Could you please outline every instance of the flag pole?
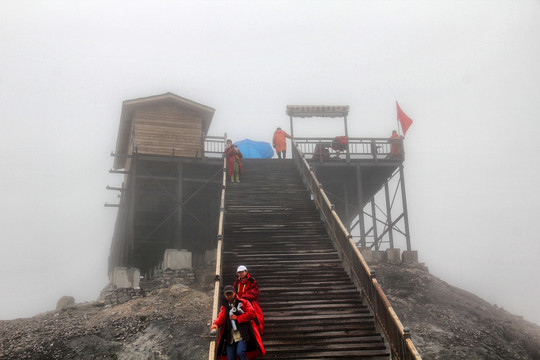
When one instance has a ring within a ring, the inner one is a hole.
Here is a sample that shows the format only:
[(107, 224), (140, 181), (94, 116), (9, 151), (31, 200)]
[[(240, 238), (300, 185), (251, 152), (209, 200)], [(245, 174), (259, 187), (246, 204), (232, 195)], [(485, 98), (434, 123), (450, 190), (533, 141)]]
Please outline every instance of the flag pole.
[(397, 125), (398, 135), (401, 136), (401, 131), (400, 124), (398, 116), (398, 105), (399, 107), (397, 100), (396, 101), (396, 119)]

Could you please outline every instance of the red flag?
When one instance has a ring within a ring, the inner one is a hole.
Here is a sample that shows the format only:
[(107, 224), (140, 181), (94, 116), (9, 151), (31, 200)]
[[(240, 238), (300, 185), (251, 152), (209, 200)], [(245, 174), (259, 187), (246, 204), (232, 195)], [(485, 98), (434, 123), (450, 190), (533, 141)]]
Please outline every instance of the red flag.
[(397, 118), (401, 125), (401, 126), (403, 133), (404, 137), (408, 129), (412, 124), (413, 122), (402, 110), (399, 105), (397, 101), (396, 100), (397, 112)]

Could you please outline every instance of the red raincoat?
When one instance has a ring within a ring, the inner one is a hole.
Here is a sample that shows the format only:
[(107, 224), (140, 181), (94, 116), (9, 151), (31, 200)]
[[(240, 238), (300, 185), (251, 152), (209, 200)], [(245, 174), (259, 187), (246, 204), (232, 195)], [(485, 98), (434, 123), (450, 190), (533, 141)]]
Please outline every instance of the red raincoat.
[(237, 278), (233, 286), (238, 297), (250, 301), (255, 311), (256, 315), (256, 322), (260, 333), (263, 334), (264, 322), (264, 316), (262, 310), (259, 305), (259, 298), (260, 290), (257, 283), (254, 278), (247, 274), (246, 278), (243, 281)]
[(402, 152), (401, 139), (402, 139), (397, 133), (393, 133), (390, 138), (389, 140), (390, 144), (390, 156), (392, 157), (396, 157), (400, 156)]
[[(244, 313), (235, 313), (237, 316), (238, 327), (242, 335), (242, 339), (248, 338), (247, 345), (248, 343), (246, 354), (248, 359), (251, 360), (264, 356), (265, 351), (260, 334), (253, 321), (256, 317), (255, 312), (251, 304), (248, 300), (237, 298), (235, 302), (241, 302)], [(229, 317), (228, 303), (226, 299), (223, 299), (223, 304), (220, 309), (220, 312), (213, 324), (217, 325), (220, 329), (218, 340), (217, 351), (218, 360), (227, 360), (226, 347), (225, 341), (227, 340), (225, 335), (230, 331), (231, 321)]]
[[(234, 161), (236, 157), (238, 163), (240, 174), (241, 176), (242, 174), (242, 169), (241, 160), (243, 157), (242, 153), (240, 151), (236, 145), (232, 145), (227, 147), (226, 146), (225, 151), (224, 150), (227, 160), (227, 167), (229, 176), (232, 177), (234, 173)], [(236, 149), (237, 151), (234, 150)]]

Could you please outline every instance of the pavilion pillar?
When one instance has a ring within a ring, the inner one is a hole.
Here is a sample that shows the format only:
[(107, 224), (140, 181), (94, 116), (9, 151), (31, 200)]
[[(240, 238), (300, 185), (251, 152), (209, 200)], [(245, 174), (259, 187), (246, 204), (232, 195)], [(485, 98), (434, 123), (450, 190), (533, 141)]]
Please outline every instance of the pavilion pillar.
[(346, 162), (348, 164), (350, 164), (350, 154), (349, 149), (348, 132), (347, 117), (348, 116), (344, 115), (344, 125), (345, 135), (347, 139), (347, 145)]

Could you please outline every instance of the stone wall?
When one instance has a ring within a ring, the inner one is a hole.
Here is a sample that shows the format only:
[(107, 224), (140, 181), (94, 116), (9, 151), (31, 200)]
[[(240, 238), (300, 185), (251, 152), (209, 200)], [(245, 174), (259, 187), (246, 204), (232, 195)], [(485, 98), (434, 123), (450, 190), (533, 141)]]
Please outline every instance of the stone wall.
[(118, 305), (126, 302), (132, 299), (144, 297), (151, 293), (157, 293), (161, 289), (166, 288), (170, 288), (175, 285), (179, 284), (189, 286), (195, 282), (195, 274), (194, 269), (177, 269), (173, 270), (168, 268), (164, 270), (159, 269), (154, 271), (153, 278), (140, 280), (138, 288), (119, 287), (111, 283), (103, 289), (98, 299), (101, 302), (105, 305)]

